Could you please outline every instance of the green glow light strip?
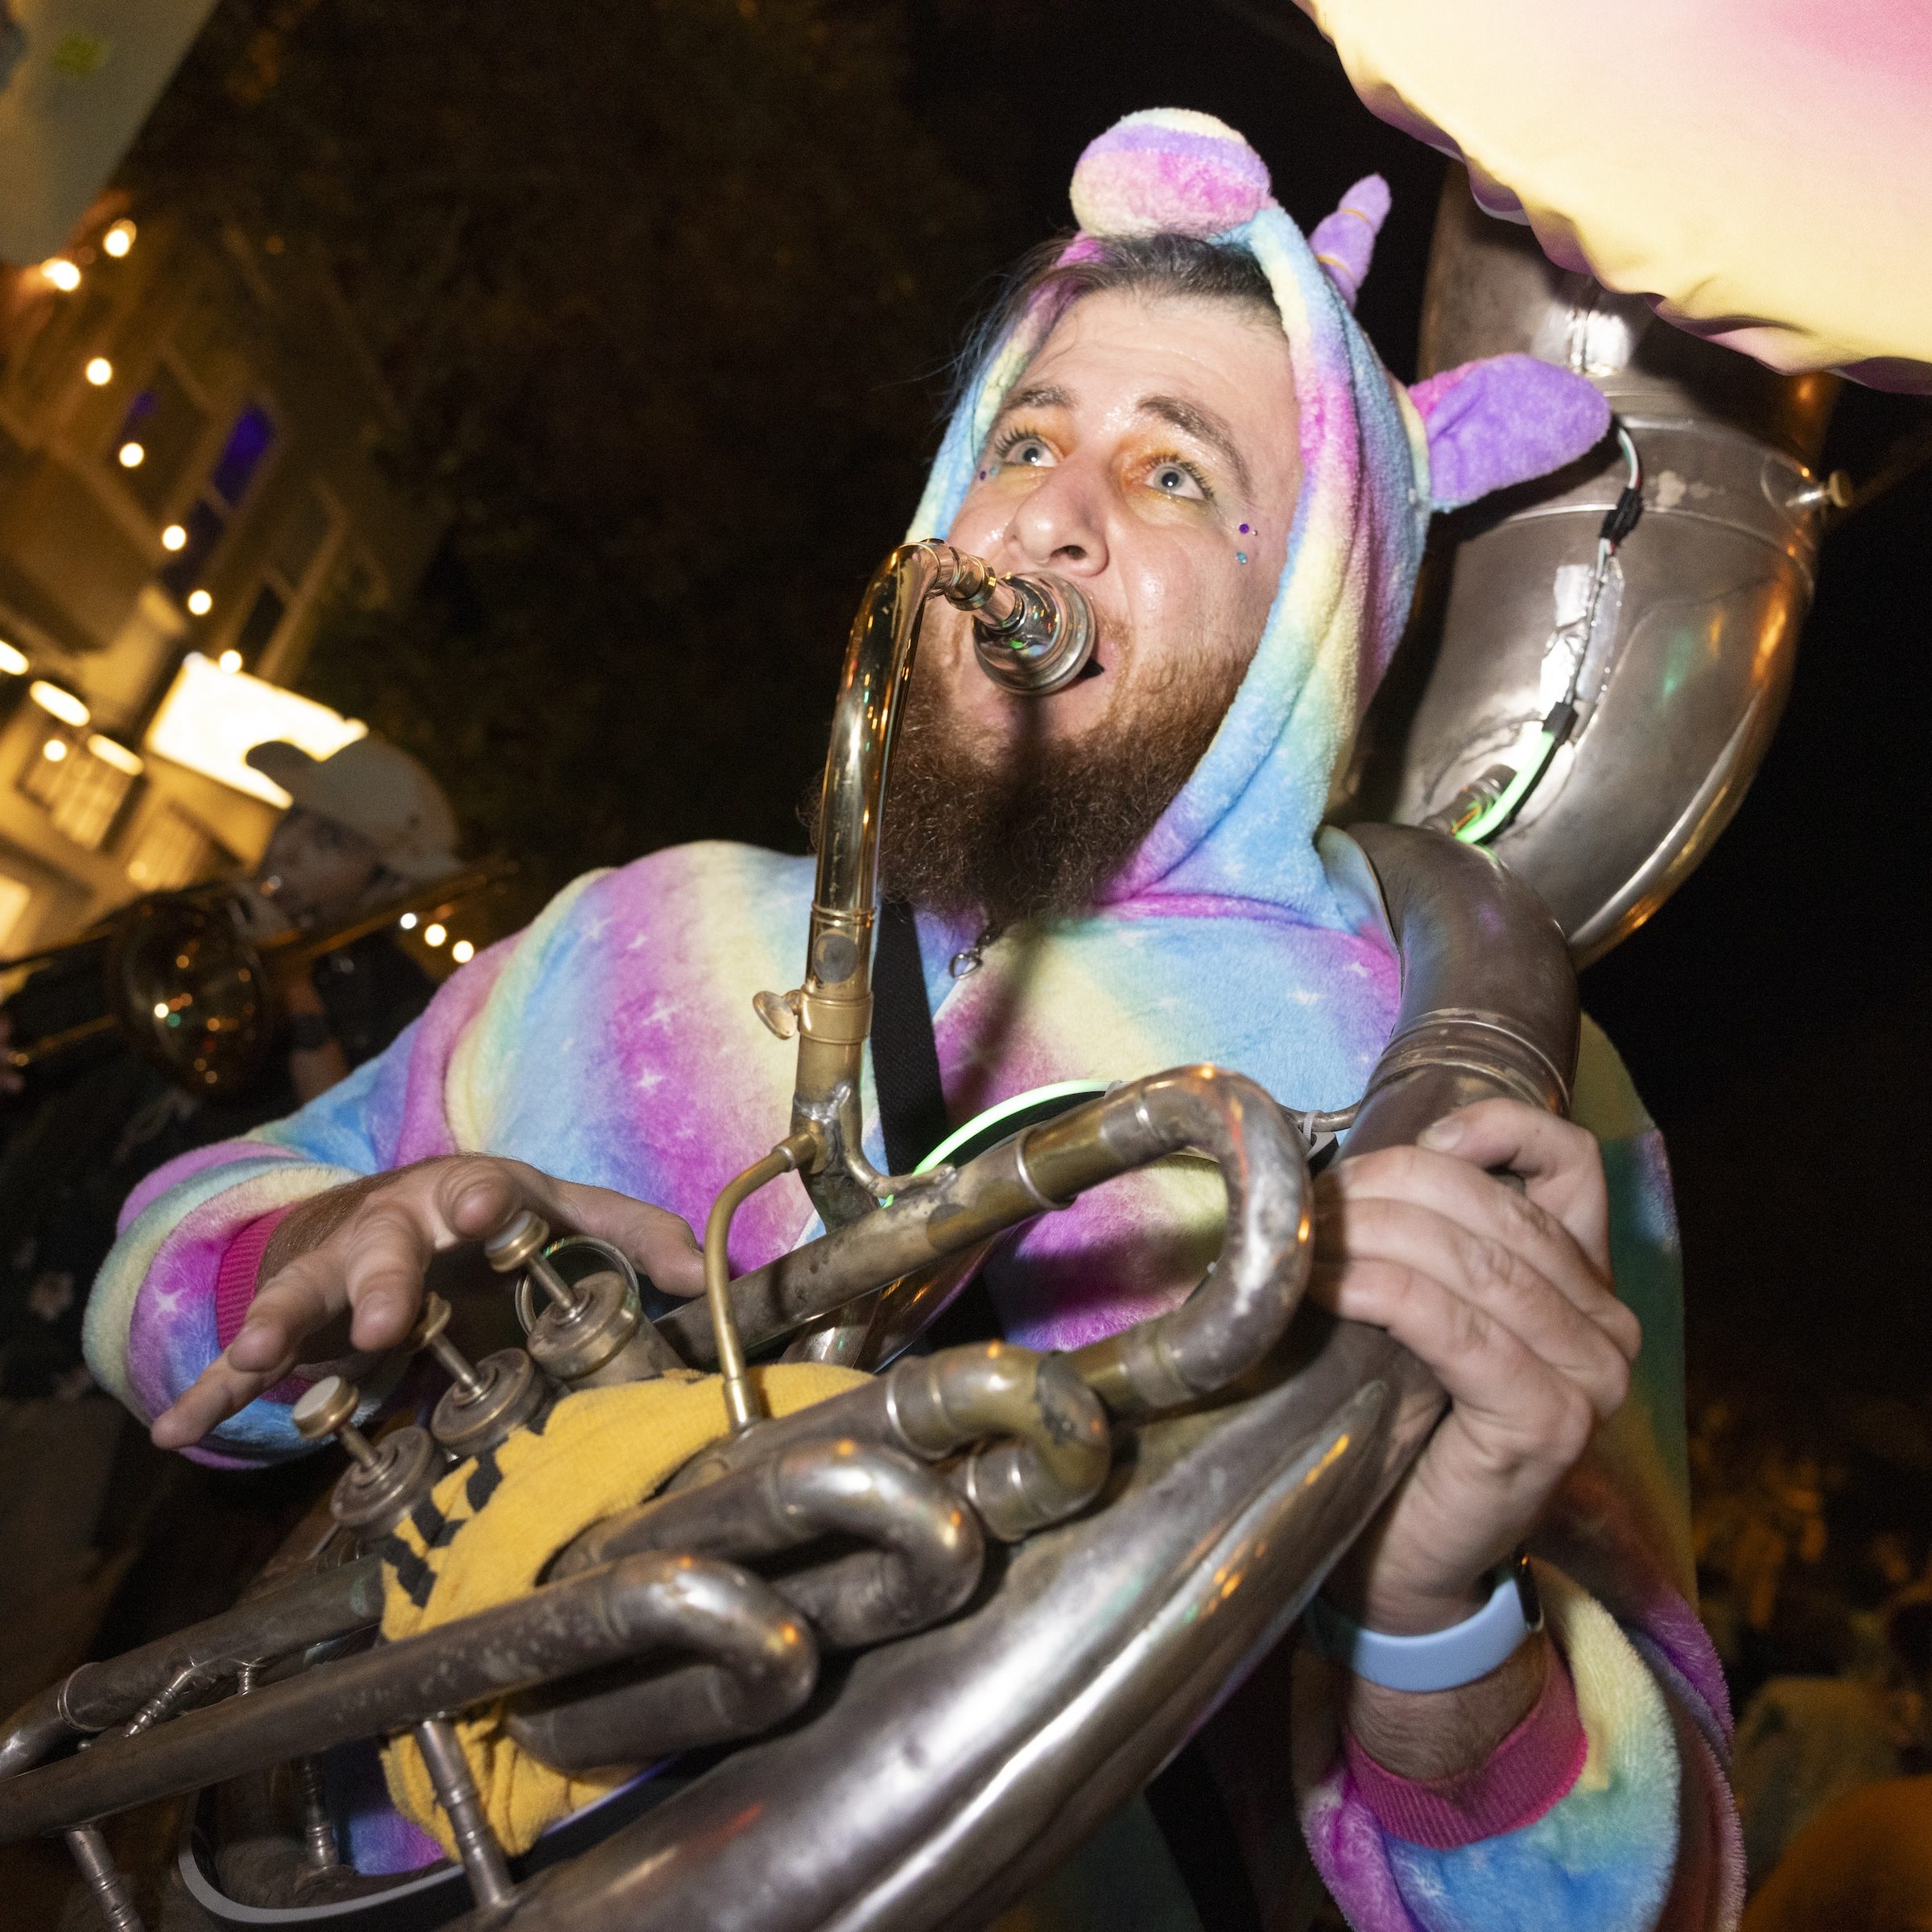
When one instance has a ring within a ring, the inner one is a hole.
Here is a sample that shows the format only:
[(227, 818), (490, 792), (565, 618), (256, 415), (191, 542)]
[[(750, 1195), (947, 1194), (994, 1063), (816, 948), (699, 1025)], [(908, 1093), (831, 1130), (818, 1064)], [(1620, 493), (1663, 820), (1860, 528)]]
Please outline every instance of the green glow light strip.
[(1534, 754), (1501, 794), (1472, 819), (1455, 831), (1455, 836), (1463, 843), (1480, 844), (1504, 829), (1549, 765), (1557, 747), (1554, 733), (1546, 727), (1540, 730)]
[(991, 1129), (1046, 1101), (1060, 1099), (1076, 1100), (1100, 1097), (1108, 1091), (1110, 1083), (1087, 1080), (1074, 1080), (1043, 1086), (1010, 1098), (984, 1112), (947, 1136), (919, 1163), (913, 1171), (921, 1174), (947, 1162), (960, 1147)]

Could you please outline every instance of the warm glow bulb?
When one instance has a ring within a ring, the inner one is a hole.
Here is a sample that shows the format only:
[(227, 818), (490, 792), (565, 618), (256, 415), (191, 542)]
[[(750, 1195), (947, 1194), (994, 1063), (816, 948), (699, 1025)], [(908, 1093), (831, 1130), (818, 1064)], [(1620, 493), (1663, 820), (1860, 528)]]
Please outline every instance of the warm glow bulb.
[(153, 1009), (154, 1017), (159, 1020), (167, 1020), (170, 1009), (167, 1001), (156, 1002)]
[(78, 288), (82, 279), (80, 270), (76, 264), (64, 258), (56, 257), (43, 263), (40, 273), (46, 280), (60, 291), (70, 293)]
[(30, 667), (27, 656), (10, 642), (0, 640), (0, 673), (18, 676), (24, 675)]
[(204, 588), (196, 588), (190, 592), (186, 600), (186, 607), (191, 613), (197, 617), (205, 616), (212, 609), (213, 601), (211, 594)]
[(467, 939), (460, 939), (452, 946), (452, 957), (458, 964), (465, 964), (473, 957), (475, 950), (473, 943)]
[(96, 386), (104, 386), (112, 381), (114, 372), (112, 363), (105, 357), (96, 357), (90, 359), (85, 366), (85, 374), (89, 384)]
[(96, 733), (87, 740), (87, 750), (96, 758), (130, 777), (138, 776), (144, 768), (144, 762), (138, 754), (115, 740)]
[(32, 700), (47, 712), (75, 729), (85, 729), (90, 721), (90, 714), (85, 703), (74, 693), (46, 681), (36, 679), (29, 687), (29, 695)]
[(406, 911), (400, 917), (398, 923), (401, 929), (407, 931), (414, 930), (419, 923), (418, 914), (413, 911)]
[(57, 764), (65, 759), (69, 749), (64, 741), (52, 738), (43, 745), (43, 756), (47, 762)]
[(446, 929), (441, 923), (432, 923), (424, 929), (423, 936), (425, 943), (431, 947), (441, 947), (447, 937)]
[(221, 653), (217, 661), (218, 668), (223, 672), (232, 675), (239, 672), (242, 667), (242, 654), (237, 650), (230, 649)]
[(101, 246), (105, 253), (117, 259), (125, 258), (130, 252), (138, 233), (136, 225), (132, 221), (123, 219), (115, 222), (103, 236)]
[(123, 468), (131, 469), (138, 467), (144, 461), (146, 452), (144, 448), (139, 442), (130, 440), (121, 446), (118, 452), (118, 460)]
[(171, 552), (179, 551), (186, 546), (188, 534), (182, 525), (175, 523), (166, 526), (161, 534), (160, 539), (163, 547)]

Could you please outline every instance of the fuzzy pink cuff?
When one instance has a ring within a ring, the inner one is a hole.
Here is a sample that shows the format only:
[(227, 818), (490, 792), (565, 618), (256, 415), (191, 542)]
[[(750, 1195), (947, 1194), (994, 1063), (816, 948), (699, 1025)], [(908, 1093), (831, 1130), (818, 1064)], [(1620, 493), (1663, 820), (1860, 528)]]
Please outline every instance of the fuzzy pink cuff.
[[(223, 1253), (217, 1273), (214, 1310), (217, 1348), (225, 1351), (242, 1328), (255, 1295), (261, 1265), (272, 1236), (291, 1209), (284, 1206), (258, 1217), (238, 1230)], [(311, 1384), (306, 1378), (292, 1373), (265, 1392), (260, 1399), (292, 1403)]]
[(1524, 1828), (1541, 1817), (1571, 1790), (1584, 1765), (1588, 1742), (1579, 1715), (1572, 1681), (1564, 1662), (1553, 1647), (1542, 1691), (1530, 1711), (1484, 1763), (1454, 1776), (1423, 1781), (1402, 1777), (1379, 1765), (1352, 1736), (1344, 1736), (1348, 1766), (1362, 1798), (1383, 1829), (1392, 1836), (1435, 1851), (1453, 1850)]

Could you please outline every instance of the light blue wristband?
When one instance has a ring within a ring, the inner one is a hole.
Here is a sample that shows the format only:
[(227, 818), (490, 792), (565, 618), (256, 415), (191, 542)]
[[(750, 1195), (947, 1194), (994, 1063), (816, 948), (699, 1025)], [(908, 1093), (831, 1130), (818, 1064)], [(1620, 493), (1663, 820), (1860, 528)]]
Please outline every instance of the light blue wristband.
[(1364, 1629), (1318, 1598), (1310, 1604), (1306, 1620), (1316, 1650), (1363, 1678), (1393, 1690), (1426, 1692), (1459, 1688), (1486, 1676), (1510, 1658), (1527, 1637), (1542, 1626), (1542, 1613), (1526, 1556), (1504, 1567), (1484, 1606), (1468, 1619), (1441, 1631), (1402, 1637)]

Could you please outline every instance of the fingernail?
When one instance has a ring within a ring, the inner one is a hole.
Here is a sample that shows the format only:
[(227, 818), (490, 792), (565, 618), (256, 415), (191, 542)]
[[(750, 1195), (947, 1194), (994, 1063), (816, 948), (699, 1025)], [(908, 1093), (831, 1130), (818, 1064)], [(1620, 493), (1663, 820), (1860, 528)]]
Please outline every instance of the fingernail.
[(1459, 1142), (1464, 1135), (1464, 1122), (1454, 1117), (1448, 1117), (1434, 1122), (1418, 1137), (1418, 1145), (1434, 1150), (1447, 1150)]

